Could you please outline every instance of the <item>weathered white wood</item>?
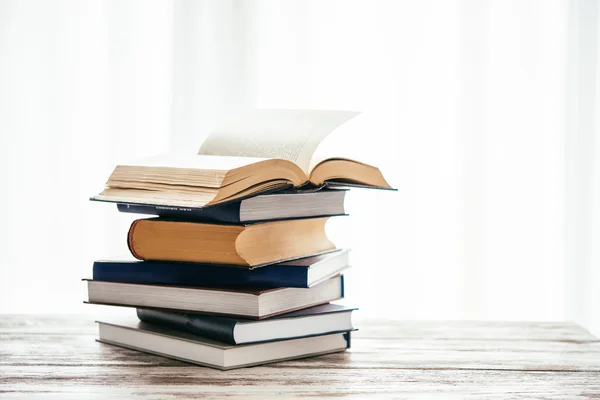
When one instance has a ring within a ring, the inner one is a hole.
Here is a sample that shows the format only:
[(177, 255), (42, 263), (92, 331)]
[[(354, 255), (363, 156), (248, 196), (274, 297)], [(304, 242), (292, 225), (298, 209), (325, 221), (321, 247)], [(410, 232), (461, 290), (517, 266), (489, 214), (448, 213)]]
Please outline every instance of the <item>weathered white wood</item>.
[(485, 399), (514, 398), (554, 398), (559, 399), (600, 398), (600, 342), (577, 325), (566, 323), (414, 322), (373, 320), (357, 321), (362, 330), (355, 335), (349, 352), (232, 371), (219, 371), (102, 344), (95, 341), (97, 327), (89, 317), (56, 316), (48, 317), (20, 316), (0, 316), (0, 398), (16, 399), (43, 398), (85, 399), (90, 398), (219, 398), (237, 396), (245, 398), (316, 397), (333, 397), (346, 396), (358, 398), (388, 397), (433, 398), (464, 397)]
[[(98, 398), (140, 397), (145, 398), (188, 398), (192, 396), (215, 398), (238, 396), (242, 398), (254, 397), (259, 398), (285, 396), (300, 397), (338, 397), (344, 395), (366, 398), (381, 395), (403, 397), (435, 398), (452, 396), (487, 399), (520, 398), (567, 399), (596, 398), (600, 392), (600, 386), (597, 373), (452, 370), (345, 370), (327, 369), (261, 368), (221, 372), (202, 368), (182, 367), (130, 368), (123, 372), (123, 368), (106, 367), (90, 369), (73, 367), (56, 370), (48, 367), (26, 375), (21, 383), (10, 384), (15, 397), (30, 398), (35, 392), (44, 392), (58, 398), (77, 395), (81, 398), (94, 398), (90, 394), (96, 394)], [(9, 398), (6, 392), (0, 392), (2, 398)]]
[[(489, 340), (497, 339), (508, 340), (543, 340), (560, 341), (564, 340), (581, 341), (598, 341), (595, 337), (578, 325), (570, 322), (529, 322), (469, 321), (403, 321), (383, 319), (365, 319), (358, 313), (353, 318), (355, 325), (361, 328), (355, 335), (363, 337), (415, 339), (426, 337), (430, 339), (466, 339)], [(90, 323), (95, 318), (85, 315), (46, 315), (42, 316), (28, 315), (0, 315), (0, 332), (5, 333), (13, 331), (23, 333), (29, 332), (36, 333), (41, 329), (45, 332), (53, 332), (59, 334), (79, 332), (96, 335), (96, 326)]]
[(367, 320), (358, 317), (353, 319), (357, 326), (366, 327), (359, 331), (359, 335), (382, 338), (389, 337), (407, 339), (420, 339), (424, 337), (431, 339), (458, 339), (491, 340), (497, 339), (508, 340), (523, 340), (580, 341), (595, 341), (599, 340), (577, 324), (566, 322), (518, 322), (512, 321), (508, 322), (496, 321), (402, 321), (381, 319)]
[[(277, 364), (294, 366), (301, 368), (357, 368), (372, 369), (381, 368), (442, 369), (501, 369), (575, 371), (600, 371), (600, 342), (575, 343), (571, 342), (523, 341), (508, 341), (496, 340), (492, 342), (454, 339), (442, 340), (404, 340), (355, 338), (351, 351), (326, 357), (320, 357), (299, 361), (291, 361)], [(17, 334), (1, 334), (2, 340), (0, 347), (0, 366), (13, 363), (16, 357), (20, 365), (33, 366), (38, 365), (92, 365), (113, 364), (115, 356), (120, 364), (125, 362), (123, 350), (97, 343), (93, 344), (94, 335), (73, 336), (48, 334), (43, 340), (33, 342), (30, 338)], [(139, 353), (135, 352), (126, 360), (133, 365), (139, 364)], [(150, 364), (169, 365), (170, 361), (163, 358), (154, 358)], [(23, 350), (15, 354), (18, 349)]]

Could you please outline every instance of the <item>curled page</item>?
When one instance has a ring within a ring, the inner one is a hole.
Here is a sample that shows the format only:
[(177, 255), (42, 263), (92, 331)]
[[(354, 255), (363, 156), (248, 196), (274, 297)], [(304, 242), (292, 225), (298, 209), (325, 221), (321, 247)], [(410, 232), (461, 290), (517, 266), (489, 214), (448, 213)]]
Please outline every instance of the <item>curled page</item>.
[(209, 155), (272, 158), (280, 158), (294, 162), (308, 175), (311, 161), (313, 154), (323, 139), (337, 127), (360, 113), (353, 111), (304, 110), (256, 110), (246, 114), (240, 119), (209, 135), (199, 150), (199, 155)]

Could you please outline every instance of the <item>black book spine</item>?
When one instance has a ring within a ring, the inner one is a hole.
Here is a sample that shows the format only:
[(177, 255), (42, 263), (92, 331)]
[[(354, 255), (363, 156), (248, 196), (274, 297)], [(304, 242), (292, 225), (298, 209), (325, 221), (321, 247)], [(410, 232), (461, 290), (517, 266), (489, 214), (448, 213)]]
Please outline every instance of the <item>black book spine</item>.
[(241, 202), (238, 202), (203, 208), (195, 208), (175, 207), (147, 204), (117, 204), (118, 211), (128, 213), (155, 215), (168, 219), (185, 220), (210, 221), (228, 223), (240, 223), (240, 212)]
[(351, 333), (350, 331), (344, 334), (344, 338), (346, 339), (347, 343), (347, 349), (351, 348)]
[(161, 310), (141, 309), (136, 310), (139, 319), (144, 322), (208, 338), (229, 344), (236, 345), (234, 338), (234, 330), (237, 320), (224, 317), (206, 316), (192, 315), (181, 313), (159, 311)]

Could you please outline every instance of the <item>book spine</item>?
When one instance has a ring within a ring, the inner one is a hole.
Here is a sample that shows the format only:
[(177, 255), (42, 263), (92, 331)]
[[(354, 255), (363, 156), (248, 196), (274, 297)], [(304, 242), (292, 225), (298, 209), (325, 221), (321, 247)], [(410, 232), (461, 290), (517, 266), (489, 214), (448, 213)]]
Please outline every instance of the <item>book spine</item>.
[(236, 203), (214, 206), (203, 208), (195, 208), (175, 207), (147, 204), (138, 204), (120, 203), (116, 205), (119, 212), (140, 214), (155, 215), (165, 218), (178, 220), (195, 221), (210, 221), (228, 223), (240, 223), (240, 207), (241, 201)]
[(235, 267), (214, 266), (202, 264), (184, 263), (136, 262), (116, 262), (98, 261), (93, 263), (93, 279), (99, 281), (142, 284), (158, 284), (184, 286), (226, 286), (233, 287), (238, 286), (269, 288), (285, 287), (308, 288), (308, 268), (295, 266), (269, 267), (264, 267), (251, 270)]
[(128, 248), (133, 256), (137, 259), (143, 260), (135, 251), (133, 243), (133, 240), (135, 227), (140, 220), (135, 220), (131, 225), (128, 232), (127, 238), (127, 242)]
[(346, 339), (347, 343), (347, 349), (351, 348), (351, 333), (350, 331), (344, 334), (344, 338)]
[(208, 338), (229, 344), (236, 345), (234, 337), (234, 331), (237, 321), (233, 319), (223, 317), (203, 316), (190, 315), (188, 314), (136, 308), (138, 318), (143, 322), (152, 324)]

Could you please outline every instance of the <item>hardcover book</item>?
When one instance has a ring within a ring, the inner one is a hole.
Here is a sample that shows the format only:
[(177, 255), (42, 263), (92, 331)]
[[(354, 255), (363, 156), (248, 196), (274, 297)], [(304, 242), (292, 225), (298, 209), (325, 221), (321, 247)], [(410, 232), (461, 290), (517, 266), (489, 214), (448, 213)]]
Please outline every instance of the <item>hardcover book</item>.
[(259, 321), (239, 318), (232, 318), (194, 314), (189, 314), (147, 309), (137, 309), (137, 315), (141, 321), (171, 329), (186, 332), (233, 345), (279, 340), (345, 332), (353, 330), (351, 319), (351, 312), (356, 309), (334, 304), (325, 304)]
[(261, 195), (241, 200), (204, 208), (171, 206), (166, 206), (151, 204), (119, 203), (117, 205), (119, 212), (155, 215), (171, 219), (186, 220), (210, 221), (228, 223), (243, 223), (300, 218), (345, 215), (344, 200), (347, 190), (330, 190), (325, 189), (309, 192), (287, 191)]
[(325, 224), (328, 218), (303, 219), (275, 221), (246, 225), (232, 225), (208, 223), (175, 221), (156, 218), (137, 220), (132, 223), (128, 236), (128, 245), (133, 257), (143, 260), (157, 260), (225, 264), (254, 267), (297, 258), (326, 253), (335, 250), (335, 245), (325, 236)]
[(88, 280), (88, 303), (143, 308), (151, 308), (228, 316), (235, 316), (258, 320), (338, 300), (344, 297), (343, 275), (339, 275), (324, 281), (308, 289), (296, 288), (250, 289), (183, 287), (178, 286), (137, 284), (107, 282)]
[(116, 167), (106, 183), (104, 191), (91, 199), (111, 202), (135, 204), (151, 204), (167, 206), (200, 208), (254, 196), (258, 194), (292, 187), (357, 186), (384, 189), (392, 189), (377, 167), (338, 156), (321, 159), (315, 158), (314, 154), (320, 142), (334, 129), (355, 116), (357, 112), (339, 111), (260, 110), (249, 113), (234, 123), (210, 135), (203, 144), (198, 155), (184, 156), (158, 156), (121, 164)]
[(223, 370), (259, 365), (274, 362), (345, 351), (350, 345), (350, 332), (329, 334), (318, 336), (234, 346), (187, 333), (136, 321), (117, 323), (102, 322), (98, 321), (99, 329), (99, 342), (105, 343), (205, 366)]
[(338, 274), (350, 266), (349, 250), (343, 249), (322, 255), (314, 256), (252, 269), (235, 266), (213, 265), (208, 264), (149, 261), (144, 262), (132, 260), (112, 261), (95, 261), (93, 267), (93, 280), (100, 281), (145, 284), (153, 284), (208, 287), (250, 287), (269, 288), (286, 287), (307, 288), (315, 285)]

